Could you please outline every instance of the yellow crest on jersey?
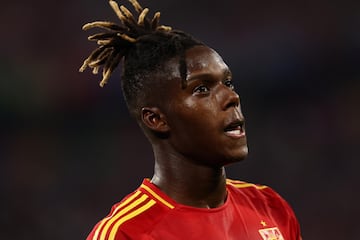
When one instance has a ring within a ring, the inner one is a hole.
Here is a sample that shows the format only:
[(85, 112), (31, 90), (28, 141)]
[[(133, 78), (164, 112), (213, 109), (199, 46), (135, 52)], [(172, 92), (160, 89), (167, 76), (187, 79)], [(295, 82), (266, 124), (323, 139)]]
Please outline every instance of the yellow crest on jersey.
[(272, 227), (274, 228), (270, 228), (260, 229), (259, 232), (263, 239), (264, 240), (284, 240), (284, 239), (280, 231), (277, 227)]

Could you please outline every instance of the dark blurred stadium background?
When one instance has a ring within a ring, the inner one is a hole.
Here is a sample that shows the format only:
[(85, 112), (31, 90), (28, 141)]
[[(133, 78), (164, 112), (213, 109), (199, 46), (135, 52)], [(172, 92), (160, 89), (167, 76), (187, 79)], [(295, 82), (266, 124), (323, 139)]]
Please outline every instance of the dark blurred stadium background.
[[(304, 240), (359, 239), (358, 226), (360, 210), (360, 160), (359, 156), (360, 144), (360, 2), (347, 0), (269, 1), (241, 1), (237, 0), (209, 1), (202, 0), (192, 1), (142, 0), (143, 5), (162, 12), (162, 23), (187, 31), (207, 43), (218, 51), (232, 69), (237, 89), (241, 96), (243, 110), (247, 118), (247, 129), (251, 155), (246, 161), (227, 168), (228, 177), (270, 185), (285, 197), (294, 208), (301, 223)], [(104, 19), (117, 20), (106, 1), (39, 1), (8, 1), (0, 7), (1, 44), (0, 49), (0, 173), (0, 240), (84, 239), (95, 223), (108, 212), (112, 204), (137, 187), (144, 177), (151, 177), (153, 160), (150, 146), (128, 114), (120, 91), (119, 70), (103, 90), (98, 87), (99, 76), (94, 76), (88, 71), (82, 74), (77, 71), (83, 60), (95, 45), (86, 41), (87, 33), (80, 31), (85, 22)]]

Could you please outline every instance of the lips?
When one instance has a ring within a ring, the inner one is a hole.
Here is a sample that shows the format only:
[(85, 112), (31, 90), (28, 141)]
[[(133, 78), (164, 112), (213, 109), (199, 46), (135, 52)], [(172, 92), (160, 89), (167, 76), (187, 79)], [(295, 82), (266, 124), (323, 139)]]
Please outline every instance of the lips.
[(224, 130), (225, 134), (230, 137), (239, 138), (245, 136), (244, 123), (244, 121), (239, 120), (241, 119), (236, 119), (226, 126)]

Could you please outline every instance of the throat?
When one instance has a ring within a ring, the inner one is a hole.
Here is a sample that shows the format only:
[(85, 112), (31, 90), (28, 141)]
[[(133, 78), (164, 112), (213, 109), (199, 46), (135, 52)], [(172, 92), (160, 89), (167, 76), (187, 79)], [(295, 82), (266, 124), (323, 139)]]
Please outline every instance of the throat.
[(188, 172), (181, 174), (176, 174), (180, 172), (171, 174), (169, 170), (160, 174), (156, 170), (151, 182), (154, 184), (177, 203), (193, 207), (204, 208), (214, 208), (222, 206), (225, 202), (227, 197), (226, 184), (226, 177), (224, 167), (207, 172), (203, 170), (192, 174)]

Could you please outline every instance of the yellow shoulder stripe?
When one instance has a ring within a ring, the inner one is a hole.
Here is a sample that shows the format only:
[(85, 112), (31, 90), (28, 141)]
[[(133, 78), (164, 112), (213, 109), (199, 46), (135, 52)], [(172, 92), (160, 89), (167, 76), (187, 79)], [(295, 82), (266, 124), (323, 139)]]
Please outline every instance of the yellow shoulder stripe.
[[(117, 213), (110, 219), (106, 223), (100, 235), (100, 240), (105, 240), (106, 234), (108, 233), (109, 229), (114, 222), (120, 220), (121, 222), (122, 217), (129, 212), (142, 203), (147, 200), (148, 196), (144, 194), (138, 199), (133, 202), (123, 209)], [(95, 238), (93, 239), (95, 240)]]
[(264, 189), (268, 187), (264, 185), (262, 185), (259, 186), (254, 184), (249, 183), (246, 183), (242, 184), (230, 184), (238, 188), (242, 188), (255, 187), (257, 189)]
[(117, 211), (121, 208), (126, 205), (134, 199), (141, 193), (140, 191), (136, 191), (133, 195), (128, 198), (123, 202), (116, 207), (111, 215), (105, 218), (101, 221), (94, 234), (93, 239), (94, 240), (96, 240), (98, 237), (100, 230), (104, 224), (105, 224), (108, 219), (112, 218)]
[(151, 199), (150, 201), (143, 206), (136, 210), (131, 212), (128, 214), (119, 219), (114, 225), (111, 231), (109, 236), (109, 240), (115, 240), (115, 237), (119, 227), (122, 224), (128, 220), (129, 220), (135, 217), (148, 209), (157, 203), (155, 201)]
[(165, 200), (157, 194), (147, 186), (144, 184), (142, 184), (141, 187), (143, 188), (156, 198), (158, 200), (165, 205), (171, 209), (175, 208), (174, 206)]
[(246, 183), (246, 182), (238, 180), (228, 179), (226, 179), (227, 184), (228, 183), (232, 183), (237, 184)]
[(255, 185), (257, 184), (248, 183), (240, 181), (231, 180), (227, 179), (227, 184), (229, 184), (237, 188), (242, 188), (255, 187), (257, 189), (261, 189), (259, 190), (264, 189), (268, 187), (264, 185)]

